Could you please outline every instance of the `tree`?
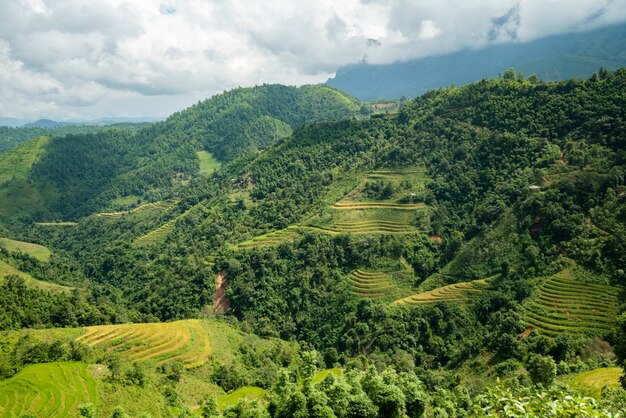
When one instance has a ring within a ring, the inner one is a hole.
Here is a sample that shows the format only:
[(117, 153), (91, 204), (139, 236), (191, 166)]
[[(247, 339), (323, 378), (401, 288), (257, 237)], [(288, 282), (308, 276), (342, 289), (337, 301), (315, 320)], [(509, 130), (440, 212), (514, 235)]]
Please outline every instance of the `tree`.
[(82, 404), (78, 406), (79, 417), (84, 418), (97, 418), (97, 412), (95, 406), (91, 403), (85, 403), (87, 404)]
[(550, 356), (534, 355), (530, 360), (528, 364), (528, 371), (534, 384), (539, 384), (548, 387), (553, 384), (557, 373), (557, 367), (555, 362)]

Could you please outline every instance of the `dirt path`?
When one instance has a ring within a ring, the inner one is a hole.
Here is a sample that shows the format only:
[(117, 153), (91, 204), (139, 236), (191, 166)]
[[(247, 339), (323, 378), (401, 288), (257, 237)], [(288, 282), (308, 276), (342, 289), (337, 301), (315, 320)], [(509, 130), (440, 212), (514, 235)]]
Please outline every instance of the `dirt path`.
[(227, 313), (230, 309), (230, 301), (226, 295), (225, 291), (228, 285), (228, 282), (226, 278), (226, 271), (222, 271), (215, 276), (215, 293), (213, 303), (214, 308), (216, 312), (223, 313)]

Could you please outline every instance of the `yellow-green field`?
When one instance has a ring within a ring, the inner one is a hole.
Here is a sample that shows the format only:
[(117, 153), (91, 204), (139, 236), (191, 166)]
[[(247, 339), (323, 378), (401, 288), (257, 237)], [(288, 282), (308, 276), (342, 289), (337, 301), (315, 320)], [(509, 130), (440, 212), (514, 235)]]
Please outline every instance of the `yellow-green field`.
[(28, 287), (36, 288), (49, 291), (61, 291), (68, 292), (73, 288), (49, 282), (38, 280), (34, 278), (29, 274), (17, 269), (14, 267), (0, 260), (0, 280), (4, 280), (4, 278), (10, 275), (15, 275), (20, 277), (24, 279), (25, 285)]
[(279, 244), (286, 241), (291, 241), (299, 235), (299, 231), (298, 227), (293, 226), (285, 229), (275, 231), (262, 235), (253, 238), (233, 246), (233, 249), (247, 249)]
[(623, 370), (618, 367), (613, 367), (611, 368), (601, 368), (581, 373), (573, 377), (568, 383), (569, 386), (586, 394), (600, 398), (603, 387), (615, 388), (620, 386), (619, 379), (623, 375)]
[(77, 416), (77, 406), (83, 403), (96, 403), (98, 398), (96, 381), (87, 371), (87, 366), (83, 363), (46, 363), (27, 366), (15, 376), (0, 382), (0, 417), (21, 417), (27, 415), (35, 417), (60, 417)]
[(206, 175), (212, 174), (215, 171), (219, 169), (222, 165), (220, 161), (215, 158), (212, 154), (206, 151), (197, 151), (196, 154), (199, 160), (200, 169), (200, 173)]
[(561, 333), (590, 335), (607, 334), (611, 329), (617, 315), (618, 303), (617, 296), (618, 292), (617, 288), (603, 284), (590, 283), (577, 279), (574, 268), (568, 268), (546, 279), (539, 288), (534, 298), (525, 304), (524, 309), (523, 322), (533, 329), (549, 335), (556, 335)]
[(211, 345), (207, 333), (199, 320), (183, 320), (174, 322), (109, 325), (88, 327), (87, 332), (79, 337), (77, 341), (95, 348), (118, 352), (134, 361), (151, 361), (160, 364), (173, 361), (182, 361), (188, 369), (205, 363), (211, 354)]
[(257, 400), (261, 401), (264, 400), (266, 394), (265, 390), (259, 387), (251, 386), (246, 386), (238, 389), (228, 394), (223, 395), (217, 398), (217, 404), (219, 409), (223, 410), (229, 407), (234, 406), (242, 399), (253, 400)]
[[(167, 235), (172, 231), (176, 222), (184, 217), (193, 209), (199, 205), (197, 205), (190, 208), (176, 217), (166, 222), (154, 230), (138, 238), (133, 242), (133, 246), (144, 246), (154, 244), (159, 242)], [(168, 204), (168, 209), (172, 207), (176, 203)]]
[(441, 287), (428, 291), (409, 296), (395, 301), (396, 304), (428, 304), (442, 302), (464, 302), (473, 294), (482, 291), (488, 284), (487, 280), (480, 280), (457, 283)]
[(384, 299), (388, 298), (393, 299), (400, 297), (402, 292), (395, 280), (388, 273), (382, 272), (367, 271), (362, 269), (357, 269), (352, 272), (347, 280), (350, 286), (351, 291), (354, 295), (371, 299)]
[(25, 179), (27, 175), (28, 171), (44, 152), (44, 147), (50, 138), (43, 136), (27, 142), (0, 154), (0, 184), (16, 179)]
[(72, 227), (77, 225), (77, 222), (64, 222), (58, 221), (60, 222), (35, 222), (35, 225), (45, 227)]
[(108, 212), (104, 212), (96, 214), (96, 216), (105, 219), (120, 219), (125, 216), (134, 214), (148, 210), (166, 210), (170, 208), (175, 202), (164, 202), (158, 201), (156, 202), (143, 204), (131, 209), (124, 211)]
[(0, 238), (0, 246), (1, 246), (10, 251), (15, 251), (24, 253), (29, 255), (39, 260), (44, 262), (48, 262), (52, 253), (47, 247), (41, 245), (20, 241), (10, 239), (6, 238)]

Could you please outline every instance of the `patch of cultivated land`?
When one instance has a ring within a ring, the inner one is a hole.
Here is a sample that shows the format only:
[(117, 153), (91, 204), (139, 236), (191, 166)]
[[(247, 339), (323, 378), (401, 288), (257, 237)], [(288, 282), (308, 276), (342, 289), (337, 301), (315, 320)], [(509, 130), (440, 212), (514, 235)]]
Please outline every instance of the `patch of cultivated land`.
[(555, 335), (563, 333), (581, 335), (604, 335), (611, 331), (618, 309), (618, 289), (608, 285), (588, 282), (577, 280), (574, 268), (568, 268), (548, 278), (542, 283), (533, 299), (525, 304), (524, 308), (523, 321), (526, 325), (548, 335)]
[(242, 399), (263, 401), (266, 393), (265, 390), (259, 387), (251, 386), (246, 386), (238, 389), (228, 394), (223, 395), (217, 398), (217, 404), (219, 409), (223, 410), (229, 407), (234, 406)]
[(197, 151), (196, 154), (199, 160), (200, 172), (201, 174), (208, 175), (219, 169), (222, 165), (220, 161), (215, 158), (212, 154), (206, 151)]
[(35, 225), (45, 227), (71, 227), (77, 225), (77, 222), (35, 222)]
[(347, 280), (351, 289), (351, 293), (357, 296), (373, 299), (393, 299), (398, 297), (402, 294), (402, 290), (398, 286), (397, 282), (388, 273), (382, 272), (367, 271), (358, 268), (351, 273)]
[(193, 207), (174, 218), (168, 221), (160, 226), (156, 229), (138, 238), (133, 242), (133, 246), (141, 246), (150, 245), (156, 243), (160, 241), (173, 229), (176, 222), (186, 216), (194, 207)]
[(469, 282), (457, 283), (441, 287), (439, 287), (429, 291), (409, 296), (395, 301), (396, 304), (428, 304), (442, 302), (464, 302), (473, 294), (481, 291), (488, 286), (488, 281), (480, 279)]
[(77, 406), (83, 403), (97, 403), (97, 390), (96, 381), (87, 371), (87, 365), (83, 363), (45, 363), (27, 366), (16, 375), (0, 383), (0, 417), (20, 417), (24, 416), (43, 417), (60, 417), (77, 416)]
[(583, 392), (599, 398), (602, 393), (602, 389), (606, 387), (615, 388), (620, 386), (619, 378), (622, 376), (623, 372), (622, 368), (616, 367), (609, 368), (601, 368), (581, 373), (573, 377), (567, 384), (572, 387)]
[(175, 322), (110, 325), (88, 327), (87, 332), (79, 337), (77, 341), (97, 349), (104, 349), (121, 353), (134, 361), (151, 361), (161, 364), (173, 361), (182, 361), (188, 369), (205, 363), (211, 353), (211, 345), (207, 334), (199, 320), (184, 320)]
[(299, 235), (299, 228), (295, 226), (292, 226), (285, 229), (275, 231), (262, 235), (253, 238), (233, 246), (233, 249), (237, 250), (255, 248), (273, 245), (278, 245), (286, 241), (291, 241)]
[(48, 262), (52, 253), (47, 247), (41, 245), (25, 242), (10, 239), (6, 238), (0, 238), (0, 246), (10, 251), (15, 251), (24, 253), (29, 255), (39, 260), (44, 262)]
[(124, 211), (108, 212), (104, 212), (96, 214), (96, 216), (105, 219), (120, 219), (125, 216), (141, 212), (145, 210), (153, 209), (154, 210), (166, 210), (170, 208), (175, 202), (164, 202), (158, 201), (156, 202), (143, 204), (132, 209)]

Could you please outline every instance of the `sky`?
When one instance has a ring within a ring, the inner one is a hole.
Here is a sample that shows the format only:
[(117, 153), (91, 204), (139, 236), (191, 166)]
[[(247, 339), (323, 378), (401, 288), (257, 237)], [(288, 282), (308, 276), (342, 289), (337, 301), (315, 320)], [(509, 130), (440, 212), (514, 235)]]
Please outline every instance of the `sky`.
[(272, 83), (296, 85), (325, 82), (339, 67), (354, 63), (388, 63), (508, 42), (526, 42), (551, 35), (588, 30), (626, 21), (626, 0), (340, 0), (61, 0), (0, 0), (0, 116), (25, 119), (86, 120), (112, 116), (141, 117), (163, 117), (219, 92), (236, 87)]

